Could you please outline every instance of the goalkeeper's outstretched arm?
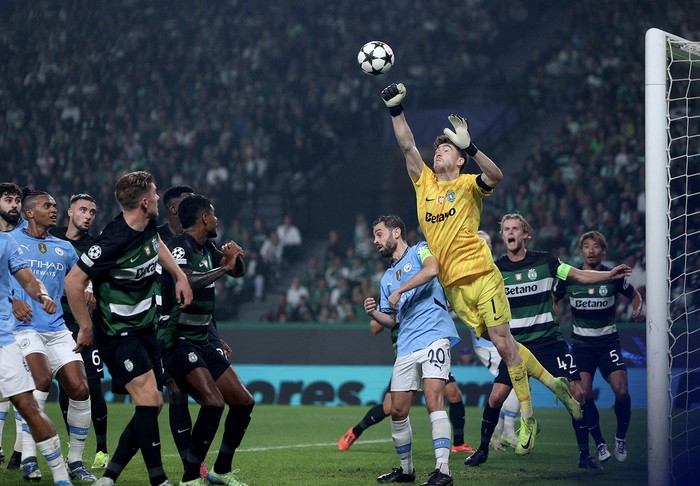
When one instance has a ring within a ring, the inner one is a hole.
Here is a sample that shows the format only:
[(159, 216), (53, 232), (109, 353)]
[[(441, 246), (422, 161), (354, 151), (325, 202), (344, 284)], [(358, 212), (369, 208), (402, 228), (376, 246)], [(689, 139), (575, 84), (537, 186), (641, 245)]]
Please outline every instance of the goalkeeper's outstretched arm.
[(406, 88), (402, 83), (390, 85), (381, 92), (382, 99), (390, 111), (393, 128), (398, 143), (405, 157), (407, 169), (408, 173), (412, 180), (417, 181), (423, 169), (424, 164), (421, 156), (416, 146), (414, 137), (406, 120), (401, 103), (406, 94)]

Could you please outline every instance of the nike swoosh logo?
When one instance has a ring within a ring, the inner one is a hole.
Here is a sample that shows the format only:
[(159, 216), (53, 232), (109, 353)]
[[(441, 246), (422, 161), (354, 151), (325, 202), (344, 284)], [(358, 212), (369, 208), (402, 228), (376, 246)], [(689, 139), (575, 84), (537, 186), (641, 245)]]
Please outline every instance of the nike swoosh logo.
[(430, 202), (434, 200), (436, 198), (425, 198), (426, 203), (427, 202)]
[(528, 440), (524, 446), (522, 448), (526, 450), (530, 448), (530, 444), (532, 436), (530, 435), (528, 438)]
[(152, 447), (158, 447), (160, 444), (160, 442), (156, 443), (157, 442), (153, 442), (152, 445)]
[(498, 317), (494, 317), (494, 321), (498, 321), (499, 320), (504, 316), (502, 315)]
[(97, 368), (96, 370), (98, 373), (103, 371), (103, 368)]
[(177, 432), (179, 434), (186, 432), (191, 429), (187, 428), (185, 429), (181, 429), (183, 430), (178, 429)]
[(130, 261), (130, 263), (134, 263), (139, 257), (138, 254), (136, 257), (132, 258), (128, 261)]

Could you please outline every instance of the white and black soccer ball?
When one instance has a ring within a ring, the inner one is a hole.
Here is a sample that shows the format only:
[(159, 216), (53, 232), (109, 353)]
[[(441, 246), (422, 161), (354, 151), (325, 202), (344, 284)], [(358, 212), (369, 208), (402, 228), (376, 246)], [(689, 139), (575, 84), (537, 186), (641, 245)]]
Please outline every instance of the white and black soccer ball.
[(381, 41), (371, 41), (362, 46), (357, 57), (358, 62), (364, 73), (371, 76), (375, 76), (385, 74), (391, 70), (395, 59), (393, 51), (389, 45)]

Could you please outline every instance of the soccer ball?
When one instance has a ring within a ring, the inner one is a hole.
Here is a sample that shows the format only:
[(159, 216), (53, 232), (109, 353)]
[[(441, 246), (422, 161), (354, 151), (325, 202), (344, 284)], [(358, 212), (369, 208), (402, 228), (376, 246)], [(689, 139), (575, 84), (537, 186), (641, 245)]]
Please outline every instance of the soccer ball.
[(379, 41), (370, 41), (363, 46), (360, 50), (357, 57), (358, 62), (364, 73), (371, 76), (375, 76), (385, 74), (391, 70), (394, 62), (394, 53), (390, 46), (383, 42)]

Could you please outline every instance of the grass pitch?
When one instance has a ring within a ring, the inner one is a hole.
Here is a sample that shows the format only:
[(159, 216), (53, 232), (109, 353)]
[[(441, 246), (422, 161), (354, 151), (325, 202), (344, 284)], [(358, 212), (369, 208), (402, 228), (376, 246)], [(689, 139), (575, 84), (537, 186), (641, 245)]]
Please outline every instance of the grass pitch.
[[(234, 457), (234, 469), (240, 469), (239, 478), (251, 486), (288, 485), (376, 485), (376, 477), (399, 465), (391, 440), (389, 418), (366, 431), (349, 451), (337, 451), (338, 438), (365, 415), (367, 407), (261, 406), (255, 408), (250, 426), (241, 446)], [(561, 408), (535, 410), (542, 428), (533, 453), (519, 458), (512, 452), (491, 451), (488, 461), (478, 468), (466, 468), (463, 464), (466, 454), (451, 454), (450, 465), (456, 484), (477, 484), (481, 486), (534, 485), (554, 484), (561, 486), (591, 483), (614, 486), (647, 484), (646, 433), (646, 411), (633, 410), (632, 421), (627, 438), (629, 453), (626, 463), (617, 463), (613, 457), (599, 471), (578, 469), (578, 454), (573, 431), (568, 414)], [(411, 413), (411, 422), (414, 436), (413, 453), (417, 475), (416, 484), (424, 483), (435, 464), (428, 416), (424, 408), (413, 406)], [(160, 416), (162, 450), (165, 470), (172, 483), (177, 486), (181, 478), (182, 467), (169, 430), (166, 405)], [(112, 453), (123, 427), (133, 414), (132, 405), (109, 404), (108, 444)], [(118, 484), (147, 485), (146, 471), (141, 457), (138, 453), (121, 476)], [(467, 408), (466, 441), (473, 446), (478, 445), (482, 409)], [(612, 448), (615, 421), (613, 410), (600, 410), (602, 428), (608, 444)], [(4, 465), (0, 469), (0, 486), (26, 485), (17, 471), (7, 471)], [(46, 411), (58, 427), (65, 448), (67, 437), (57, 404), (49, 403)], [(14, 420), (8, 419), (3, 436), (3, 449), (8, 459), (14, 442)], [(83, 462), (90, 466), (94, 457), (94, 434), (90, 432)], [(206, 462), (212, 466), (220, 443), (220, 431)], [(40, 464), (44, 477), (40, 484), (51, 484), (50, 473), (42, 457)], [(190, 405), (191, 413), (196, 417), (197, 405)], [(94, 471), (99, 478), (101, 471)]]

